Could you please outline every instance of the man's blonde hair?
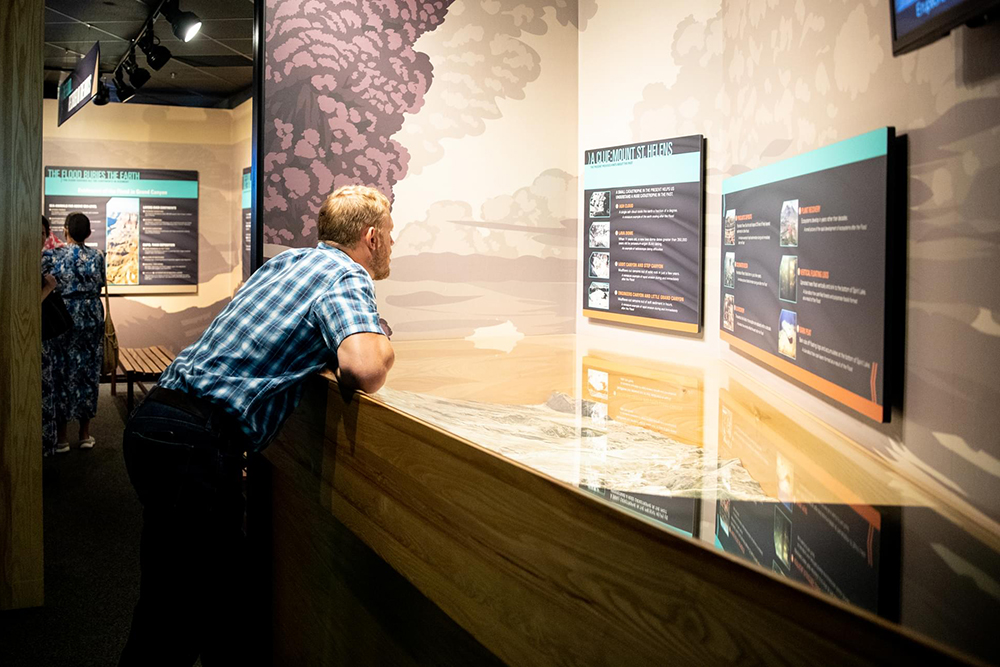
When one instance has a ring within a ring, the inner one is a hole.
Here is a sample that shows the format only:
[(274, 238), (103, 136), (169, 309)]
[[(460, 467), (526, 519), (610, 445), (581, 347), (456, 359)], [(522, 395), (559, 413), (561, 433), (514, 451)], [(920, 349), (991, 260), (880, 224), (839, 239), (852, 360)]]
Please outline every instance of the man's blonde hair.
[(320, 208), (318, 220), (318, 236), (320, 241), (328, 241), (351, 248), (359, 242), (368, 227), (373, 226), (377, 229), (381, 229), (391, 211), (390, 201), (376, 189), (364, 186), (344, 186), (336, 190), (328, 196)]

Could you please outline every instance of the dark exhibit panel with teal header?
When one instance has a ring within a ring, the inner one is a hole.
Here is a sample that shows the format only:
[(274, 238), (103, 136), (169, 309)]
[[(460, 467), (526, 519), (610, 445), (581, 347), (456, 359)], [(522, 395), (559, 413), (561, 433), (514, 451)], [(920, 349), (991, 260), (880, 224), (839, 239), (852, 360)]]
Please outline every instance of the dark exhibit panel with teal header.
[(720, 337), (734, 347), (875, 421), (887, 421), (885, 385), (887, 278), (889, 219), (890, 147), (895, 137), (892, 128), (884, 128), (727, 179), (723, 183), (721, 267)]
[(99, 41), (82, 57), (73, 70), (61, 82), (58, 89), (58, 119), (57, 126), (60, 126), (86, 105), (98, 92), (100, 72), (100, 46)]
[(634, 324), (691, 333), (700, 332), (701, 324), (704, 206), (704, 139), (698, 135), (584, 151), (583, 254), (583, 312), (589, 318)]
[(105, 253), (110, 293), (127, 294), (196, 292), (198, 283), (198, 171), (94, 168), (84, 167), (45, 167), (44, 209), (57, 233), (61, 233), (66, 216), (74, 211), (84, 213), (91, 221), (92, 234), (85, 243)]
[(252, 230), (252, 167), (247, 167), (242, 170), (241, 207), (241, 218), (242, 222), (241, 243), (242, 281), (246, 282), (251, 274), (251, 252)]

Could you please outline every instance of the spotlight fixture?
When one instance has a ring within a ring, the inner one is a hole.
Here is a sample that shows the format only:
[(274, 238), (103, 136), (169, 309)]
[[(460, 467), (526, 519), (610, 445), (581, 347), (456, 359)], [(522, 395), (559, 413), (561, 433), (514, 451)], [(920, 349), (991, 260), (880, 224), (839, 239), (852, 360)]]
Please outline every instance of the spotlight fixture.
[(136, 91), (132, 86), (125, 82), (124, 78), (125, 74), (123, 69), (121, 68), (115, 71), (114, 79), (116, 95), (118, 102), (122, 103), (126, 102), (134, 96)]
[(146, 56), (146, 62), (154, 71), (158, 71), (169, 61), (172, 56), (170, 50), (160, 44), (159, 39), (155, 37), (151, 25), (137, 44)]
[(151, 77), (149, 71), (138, 66), (135, 59), (135, 54), (133, 50), (122, 64), (122, 68), (127, 73), (131, 87), (135, 89), (139, 89), (148, 82)]
[(93, 102), (95, 105), (102, 106), (107, 104), (110, 99), (110, 93), (107, 86), (102, 79), (100, 79), (97, 86), (97, 90), (93, 98)]
[(202, 22), (198, 16), (192, 12), (180, 11), (178, 0), (168, 0), (164, 5), (161, 11), (171, 24), (173, 32), (178, 39), (187, 42), (191, 41), (199, 31), (202, 26)]

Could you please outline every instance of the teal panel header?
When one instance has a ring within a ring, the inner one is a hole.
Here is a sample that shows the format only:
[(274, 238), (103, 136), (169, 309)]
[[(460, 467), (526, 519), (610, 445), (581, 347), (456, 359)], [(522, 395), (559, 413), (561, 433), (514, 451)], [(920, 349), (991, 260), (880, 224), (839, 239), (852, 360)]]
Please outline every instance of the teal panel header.
[(723, 181), (722, 188), (723, 195), (765, 185), (776, 182), (845, 165), (888, 155), (889, 127), (876, 130), (769, 165), (752, 170)]
[(700, 181), (702, 167), (700, 151), (670, 155), (661, 155), (628, 161), (588, 164), (584, 166), (584, 190), (590, 190), (620, 187), (638, 187), (651, 185), (696, 182)]
[(198, 199), (198, 181), (159, 180), (147, 179), (121, 180), (103, 180), (79, 178), (45, 177), (44, 193), (47, 196), (116, 197), (168, 198), (179, 199)]

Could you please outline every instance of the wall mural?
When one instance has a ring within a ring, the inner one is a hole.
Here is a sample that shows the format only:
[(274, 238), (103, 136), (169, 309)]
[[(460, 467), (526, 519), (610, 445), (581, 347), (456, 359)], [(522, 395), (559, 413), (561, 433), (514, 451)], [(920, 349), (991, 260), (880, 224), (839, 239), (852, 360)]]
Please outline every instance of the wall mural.
[[(302, 3), (290, 0), (269, 0), (267, 8), (264, 241), (278, 246), (307, 247), (317, 242), (316, 220), (323, 198), (335, 188), (354, 182), (376, 187), (392, 199), (396, 183), (443, 159), (446, 141), (485, 134), (488, 124), (503, 118), (501, 104), (526, 102), (528, 87), (541, 75), (542, 61), (536, 45), (556, 28), (576, 27), (582, 14), (575, 1), (449, 0), (429, 3), (358, 0)], [(429, 184), (443, 196), (418, 219), (395, 219), (398, 235), (390, 278), (377, 286), (382, 311), (398, 337), (464, 337), (479, 329), (511, 322), (513, 329), (526, 334), (572, 332), (576, 234), (576, 175), (548, 165), (527, 174), (523, 187), (478, 201), (446, 198), (467, 195), (456, 182), (468, 177), (469, 164), (447, 164), (448, 177)], [(546, 121), (565, 127), (568, 146), (576, 131), (556, 110), (538, 108)], [(475, 167), (483, 178), (508, 166), (490, 162), (488, 154)], [(490, 138), (499, 145), (517, 139), (501, 131)], [(598, 10), (592, 1), (582, 11), (584, 21)], [(575, 86), (567, 109), (575, 119)]]
[(416, 39), (440, 25), (453, 1), (379, 0), (327, 1), (268, 0), (265, 31), (267, 47), (265, 79), (264, 242), (299, 247), (315, 244), (317, 213), (324, 197), (339, 186), (358, 183), (375, 187), (392, 199), (392, 187), (406, 172), (410, 154), (393, 136), (401, 129), (405, 113), (415, 113), (421, 106), (433, 75), (429, 57), (413, 49)]

